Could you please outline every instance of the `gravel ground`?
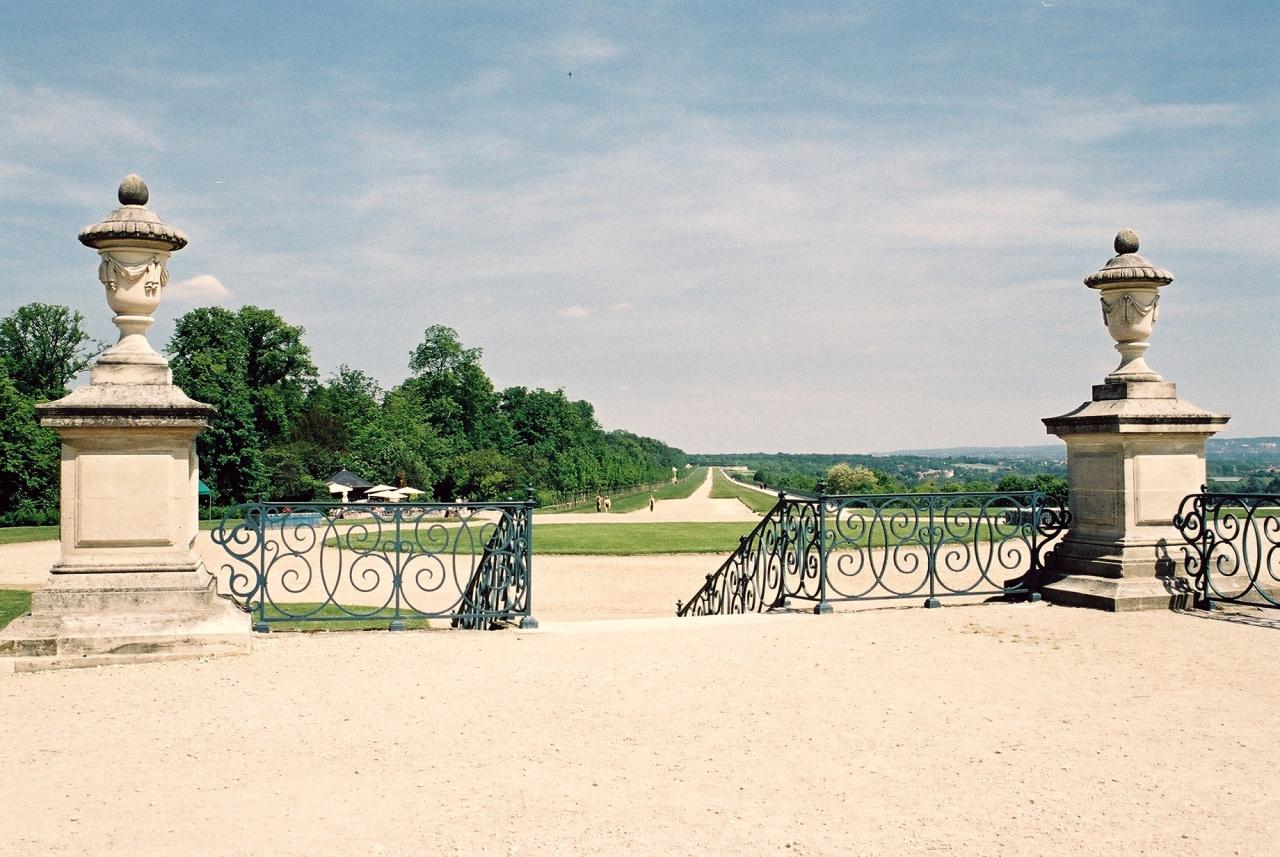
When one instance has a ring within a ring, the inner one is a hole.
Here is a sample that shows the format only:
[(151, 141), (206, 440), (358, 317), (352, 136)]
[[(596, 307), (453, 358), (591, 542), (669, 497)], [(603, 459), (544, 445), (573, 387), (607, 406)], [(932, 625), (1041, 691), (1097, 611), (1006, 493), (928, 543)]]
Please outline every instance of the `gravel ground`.
[[(1275, 611), (1114, 615), (1042, 605), (991, 605), (676, 620), (673, 600), (690, 595), (722, 556), (669, 557), (536, 557), (534, 592), (539, 631), (282, 634), (258, 637), (248, 657), (0, 676), (0, 745), (8, 751), (8, 775), (0, 780), (0, 855), (607, 854), (1274, 854), (1280, 837), (1280, 618)], [(0, 547), (0, 585), (38, 584), (58, 552), (54, 543)]]
[(0, 782), (0, 852), (7, 854), (660, 854), (1273, 854), (1280, 831), (1280, 748), (1274, 723), (1280, 679), (1280, 627), (1165, 613), (1115, 615), (1045, 606), (988, 606), (810, 616), (546, 623), (538, 632), (280, 635), (259, 641), (251, 657), (0, 677), (0, 744), (8, 749), (10, 775)]

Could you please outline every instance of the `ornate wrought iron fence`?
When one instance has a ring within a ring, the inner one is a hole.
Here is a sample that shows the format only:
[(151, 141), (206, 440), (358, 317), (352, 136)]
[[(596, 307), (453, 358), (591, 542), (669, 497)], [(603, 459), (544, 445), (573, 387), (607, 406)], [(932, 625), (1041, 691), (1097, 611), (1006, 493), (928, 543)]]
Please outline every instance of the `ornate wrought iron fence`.
[(1202, 493), (1185, 497), (1173, 522), (1188, 545), (1184, 549), (1184, 567), (1193, 580), (1199, 606), (1210, 610), (1214, 602), (1241, 603), (1267, 607), (1280, 607), (1280, 495), (1212, 493), (1202, 489)]
[(952, 596), (1026, 596), (1036, 601), (1047, 548), (1068, 526), (1070, 517), (1064, 503), (1039, 491), (1019, 492), (854, 495), (801, 498), (784, 496), (687, 603), (677, 603), (677, 616), (755, 612), (783, 606), (790, 600), (814, 602), (814, 613), (829, 613), (833, 602), (924, 597), (925, 607), (940, 607), (940, 598)]
[(401, 630), (418, 620), (445, 619), (460, 628), (486, 628), (498, 623), (518, 621), (521, 627), (537, 627), (531, 611), (532, 515), (534, 500), (460, 504), (396, 503), (374, 509), (364, 503), (247, 503), (229, 510), (210, 536), (226, 553), (227, 561), (220, 567), (220, 583), (243, 609), (254, 614), (254, 631), (269, 631), (273, 625), (296, 626), (301, 623), (357, 623)]

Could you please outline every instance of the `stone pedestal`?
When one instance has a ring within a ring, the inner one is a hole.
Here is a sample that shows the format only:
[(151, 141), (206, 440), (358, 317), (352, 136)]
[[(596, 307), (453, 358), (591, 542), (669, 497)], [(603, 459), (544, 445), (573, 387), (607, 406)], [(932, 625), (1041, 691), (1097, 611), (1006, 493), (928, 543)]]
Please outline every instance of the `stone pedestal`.
[(1183, 541), (1172, 523), (1183, 497), (1200, 491), (1206, 480), (1205, 443), (1230, 417), (1203, 410), (1177, 397), (1175, 384), (1166, 382), (1145, 363), (1146, 342), (1156, 318), (1157, 288), (1171, 283), (1173, 276), (1137, 255), (1138, 238), (1126, 229), (1116, 239), (1117, 256), (1084, 282), (1102, 291), (1103, 316), (1123, 358), (1119, 367), (1092, 390), (1092, 399), (1068, 414), (1043, 420), (1049, 433), (1059, 436), (1067, 443), (1071, 529), (1049, 556), (1043, 595), (1050, 602), (1119, 611), (1190, 606), (1189, 583), (1180, 577), (1174, 553)]
[(1071, 529), (1048, 558), (1049, 581), (1041, 593), (1050, 602), (1118, 611), (1189, 606), (1187, 582), (1176, 579), (1179, 566), (1172, 554), (1183, 542), (1173, 525), (1173, 517), (1184, 496), (1198, 492), (1205, 481), (1205, 449), (1207, 440), (1227, 422), (1228, 416), (1206, 412), (1176, 397), (1174, 385), (1160, 381), (1098, 385), (1092, 399), (1067, 415), (1043, 420), (1048, 430), (1067, 442)]
[(41, 422), (61, 437), (61, 555), (43, 588), (34, 593), (31, 612), (0, 631), (0, 672), (75, 667), (246, 652), (250, 645), (250, 617), (215, 593), (214, 580), (193, 549), (198, 533), (198, 469), (195, 441), (215, 409), (190, 399), (172, 383), (168, 364), (144, 339), (165, 280), (164, 261), (187, 240), (144, 208), (147, 188), (133, 176), (121, 188), (121, 210), (81, 234), (81, 241), (100, 250), (103, 260), (99, 271), (122, 334), (119, 342), (99, 358), (91, 371), (91, 383), (54, 402), (37, 406)]

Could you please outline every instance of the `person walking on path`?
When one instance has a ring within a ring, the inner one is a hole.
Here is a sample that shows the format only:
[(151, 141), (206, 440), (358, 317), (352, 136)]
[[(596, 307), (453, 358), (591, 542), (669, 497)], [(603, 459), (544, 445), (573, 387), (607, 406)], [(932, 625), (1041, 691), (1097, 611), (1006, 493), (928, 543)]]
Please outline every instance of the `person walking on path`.
[(656, 501), (654, 496), (651, 493), (648, 499), (649, 508), (650, 512), (653, 512), (655, 507)]

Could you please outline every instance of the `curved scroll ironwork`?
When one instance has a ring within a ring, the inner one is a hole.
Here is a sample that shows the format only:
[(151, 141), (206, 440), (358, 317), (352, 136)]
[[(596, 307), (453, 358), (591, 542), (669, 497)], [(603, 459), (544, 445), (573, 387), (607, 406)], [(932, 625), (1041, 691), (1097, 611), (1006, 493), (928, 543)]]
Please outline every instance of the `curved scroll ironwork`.
[(532, 502), (476, 503), (463, 505), (402, 503), (371, 509), (368, 504), (259, 502), (244, 504), (229, 511), (210, 536), (226, 553), (219, 582), (242, 608), (255, 615), (254, 630), (267, 631), (275, 623), (345, 622), (386, 623), (391, 630), (406, 628), (406, 621), (435, 618), (450, 619), (456, 627), (478, 628), (518, 619), (524, 627), (532, 625), (530, 594)]
[(943, 596), (1036, 596), (1048, 547), (1070, 524), (1070, 514), (1061, 500), (1036, 492), (1014, 492), (856, 495), (809, 498), (783, 497), (686, 605), (677, 604), (678, 616), (760, 611), (783, 605), (788, 599), (815, 602), (815, 612), (829, 612), (831, 602), (925, 597), (927, 606), (936, 606)]
[(739, 546), (705, 582), (688, 603), (677, 603), (677, 616), (736, 614), (764, 611), (784, 605), (789, 581), (799, 581), (816, 572), (818, 564), (807, 559), (812, 552), (811, 515), (806, 515), (798, 502), (782, 498), (748, 535), (741, 537)]
[(1234, 494), (1204, 492), (1184, 498), (1173, 522), (1187, 544), (1184, 548), (1184, 568), (1193, 581), (1200, 606), (1210, 607), (1214, 601), (1280, 607), (1280, 494)]

